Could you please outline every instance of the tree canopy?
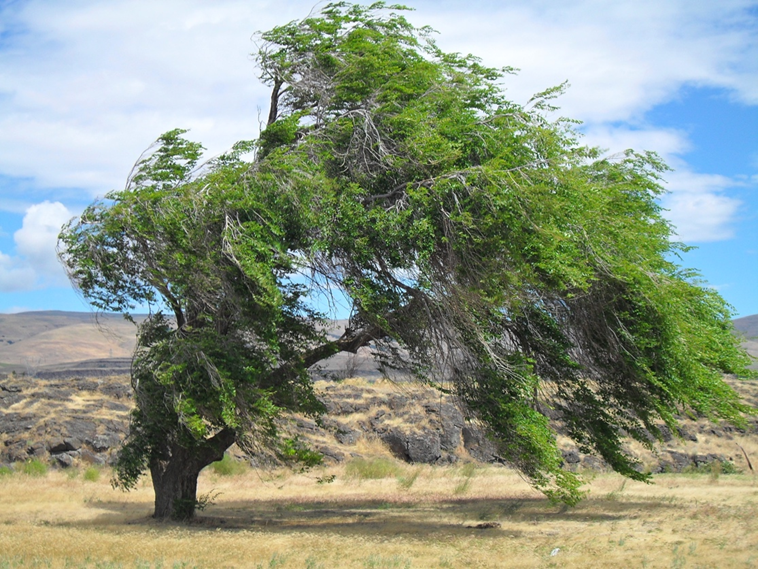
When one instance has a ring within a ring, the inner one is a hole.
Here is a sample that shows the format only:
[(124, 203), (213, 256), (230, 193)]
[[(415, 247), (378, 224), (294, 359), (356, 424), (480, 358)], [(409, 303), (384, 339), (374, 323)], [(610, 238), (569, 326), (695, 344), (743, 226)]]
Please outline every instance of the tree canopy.
[[(417, 378), (457, 396), (469, 418), (485, 426), (502, 456), (549, 496), (573, 504), (580, 496), (580, 479), (565, 470), (548, 415), (558, 418), (583, 451), (596, 453), (618, 472), (638, 480), (647, 479), (623, 447), (624, 436), (652, 446), (662, 424), (675, 426), (677, 413), (689, 413), (740, 424), (749, 409), (723, 380), (722, 373), (746, 374), (748, 360), (732, 333), (730, 309), (718, 293), (699, 284), (696, 273), (674, 263), (683, 246), (675, 243), (659, 204), (666, 165), (653, 153), (628, 151), (613, 156), (581, 144), (573, 121), (555, 117), (552, 101), (565, 86), (545, 90), (523, 106), (505, 98), (503, 84), (513, 70), (486, 68), (477, 57), (442, 52), (433, 41), (431, 29), (413, 27), (402, 15), (402, 6), (329, 4), (319, 14), (261, 33), (256, 60), (272, 96), (268, 121), (257, 140), (238, 143), (231, 152), (199, 166), (202, 149), (177, 130), (164, 134), (138, 162), (124, 190), (110, 193), (62, 230), (60, 256), (75, 284), (97, 309), (130, 312), (145, 302), (160, 308), (140, 329), (132, 379), (138, 405), (118, 467), (117, 482), (128, 489), (150, 467), (156, 489), (156, 515), (186, 517), (194, 512), (196, 473), (234, 442), (310, 458), (295, 442), (278, 439), (274, 419), (284, 410), (323, 413), (308, 376), (308, 367), (339, 351), (373, 345), (388, 364), (410, 369)], [(339, 340), (329, 340), (322, 327), (329, 315), (314, 298), (338, 289), (351, 303), (350, 325)]]

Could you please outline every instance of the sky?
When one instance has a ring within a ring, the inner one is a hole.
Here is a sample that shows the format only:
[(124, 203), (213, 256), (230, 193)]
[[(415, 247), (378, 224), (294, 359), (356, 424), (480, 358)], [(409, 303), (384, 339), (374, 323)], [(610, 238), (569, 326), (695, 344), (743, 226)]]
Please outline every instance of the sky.
[[(304, 17), (323, 6), (312, 1), (220, 0), (0, 0), (0, 313), (40, 310), (88, 310), (88, 304), (72, 289), (55, 255), (59, 227), (109, 190), (121, 189), (136, 159), (163, 131), (187, 127), (189, 138), (202, 142), (211, 156), (221, 153), (238, 140), (255, 138), (268, 111), (268, 89), (262, 85), (250, 54), (256, 50), (255, 33)], [(570, 90), (558, 100), (560, 115), (580, 120), (584, 142), (613, 154), (628, 148), (657, 151), (674, 170), (666, 174), (665, 216), (676, 226), (677, 239), (693, 247), (678, 262), (701, 272), (704, 285), (717, 289), (741, 317), (758, 312), (758, 0), (406, 0), (408, 19), (417, 25), (430, 25), (437, 31), (436, 42), (445, 51), (477, 54), (489, 66), (514, 66), (521, 71), (502, 82), (510, 99), (524, 105), (531, 95), (568, 80)]]

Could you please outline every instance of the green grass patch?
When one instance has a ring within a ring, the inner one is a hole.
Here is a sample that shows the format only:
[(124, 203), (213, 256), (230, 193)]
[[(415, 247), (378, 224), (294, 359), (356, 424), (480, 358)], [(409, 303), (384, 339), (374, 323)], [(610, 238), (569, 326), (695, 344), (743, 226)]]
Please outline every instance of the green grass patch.
[(232, 459), (227, 453), (221, 460), (213, 463), (209, 466), (213, 473), (219, 476), (231, 476), (244, 474), (248, 471), (248, 467), (245, 462)]
[(691, 465), (681, 471), (684, 474), (705, 474), (717, 479), (721, 475), (743, 474), (742, 470), (736, 467), (734, 463), (726, 460), (715, 460), (708, 463), (702, 463), (696, 466), (695, 465)]
[(380, 479), (401, 476), (402, 470), (396, 462), (387, 458), (376, 458), (370, 459), (360, 458), (356, 458), (347, 463), (345, 469), (346, 477), (355, 478), (362, 480), (367, 479)]
[(21, 468), (21, 472), (29, 476), (36, 477), (42, 477), (46, 475), (48, 471), (48, 465), (40, 460), (36, 458), (22, 463)]
[(2, 466), (1, 468), (0, 466), (0, 477), (8, 476), (13, 474), (13, 470), (10, 468), (6, 466)]

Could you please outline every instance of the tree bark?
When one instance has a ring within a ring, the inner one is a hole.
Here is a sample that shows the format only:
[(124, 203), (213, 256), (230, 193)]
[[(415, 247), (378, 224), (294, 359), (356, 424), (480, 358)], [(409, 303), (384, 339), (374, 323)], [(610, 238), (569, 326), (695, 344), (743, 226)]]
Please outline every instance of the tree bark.
[(235, 432), (230, 429), (223, 429), (211, 438), (194, 447), (186, 448), (180, 445), (173, 437), (165, 442), (157, 455), (150, 461), (150, 468), (155, 495), (155, 507), (153, 517), (162, 520), (170, 519), (185, 521), (193, 518), (198, 504), (197, 497), (197, 482), (200, 471), (206, 466), (223, 458), (224, 453), (235, 441)]
[(269, 114), (266, 126), (269, 126), (275, 122), (278, 117), (278, 106), (281, 86), (283, 85), (283, 80), (277, 77), (274, 81), (274, 85), (272, 89)]

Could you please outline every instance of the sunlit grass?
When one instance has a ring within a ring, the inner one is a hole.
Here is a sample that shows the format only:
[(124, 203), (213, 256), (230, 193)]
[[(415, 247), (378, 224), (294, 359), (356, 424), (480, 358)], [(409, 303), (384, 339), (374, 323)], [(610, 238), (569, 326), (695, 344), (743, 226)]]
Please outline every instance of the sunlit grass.
[[(324, 569), (339, 567), (645, 567), (745, 567), (754, 562), (758, 543), (758, 486), (748, 474), (722, 475), (715, 482), (710, 475), (657, 475), (653, 486), (626, 480), (616, 475), (598, 474), (590, 485), (590, 496), (575, 509), (552, 505), (508, 468), (475, 464), (443, 467), (408, 465), (385, 457), (377, 463), (326, 467), (299, 474), (286, 470), (256, 471), (220, 476), (209, 469), (201, 475), (199, 494), (214, 493), (215, 501), (190, 525), (157, 522), (151, 518), (153, 495), (149, 480), (142, 480), (135, 491), (127, 494), (110, 488), (107, 468), (93, 481), (86, 480), (86, 470), (71, 479), (66, 470), (54, 470), (37, 477), (24, 474), (20, 466), (0, 478), (0, 567), (162, 567), (268, 567)], [(457, 490), (468, 479), (465, 493)]]

